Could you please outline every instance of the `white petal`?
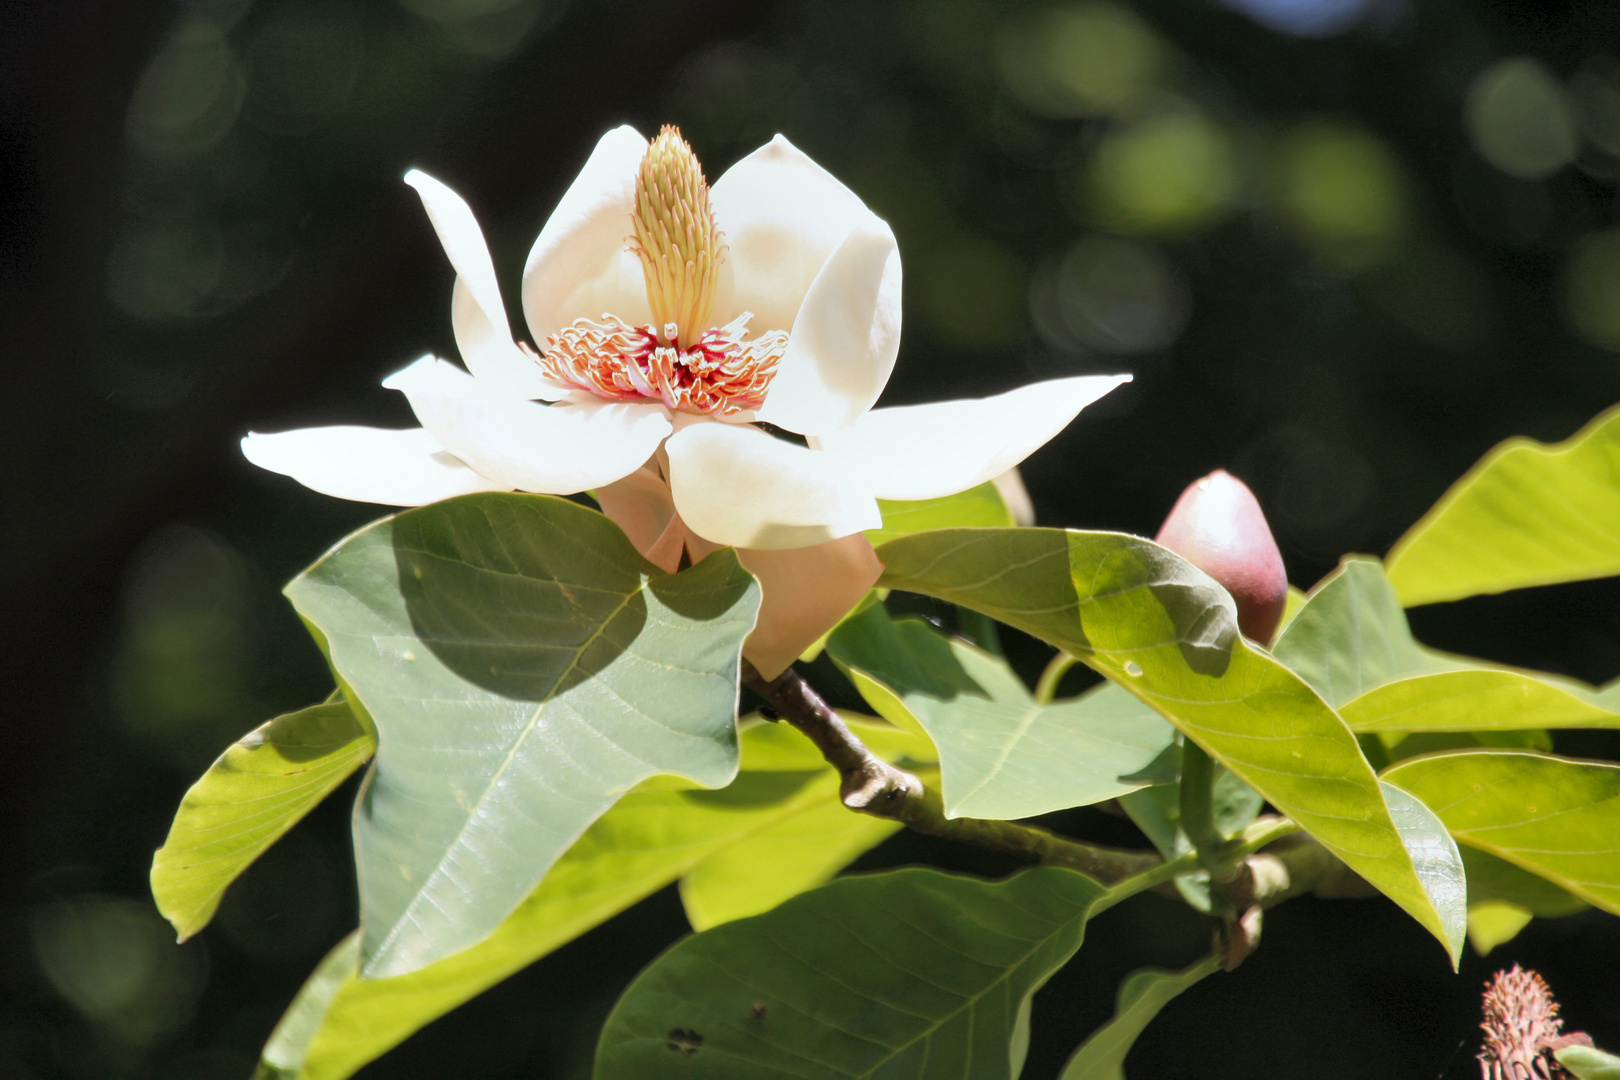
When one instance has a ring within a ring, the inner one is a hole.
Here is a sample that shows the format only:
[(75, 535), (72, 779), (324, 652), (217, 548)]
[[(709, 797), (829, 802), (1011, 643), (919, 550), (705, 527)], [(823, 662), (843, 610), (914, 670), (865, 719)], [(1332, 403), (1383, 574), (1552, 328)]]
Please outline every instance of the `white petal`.
[(755, 428), (714, 423), (698, 423), (685, 427), (667, 442), (670, 483), (678, 512), (692, 532), (713, 542), (740, 547), (775, 549), (806, 547), (877, 527), (882, 519), (869, 489), (857, 472), (844, 468), (832, 457), (775, 438)]
[(749, 329), (757, 336), (771, 330), (791, 330), (808, 290), (828, 258), (861, 219), (870, 213), (856, 195), (780, 135), (734, 165), (710, 189), (716, 218), (730, 249), (729, 258), (722, 264), (714, 321), (722, 326), (746, 310), (754, 315)]
[(520, 490), (554, 494), (570, 494), (608, 484), (638, 469), (653, 453), (672, 429), (663, 406), (605, 402), (550, 406), (496, 394), (457, 367), (428, 356), (387, 378), (382, 385), (404, 392), (417, 416), (446, 449), (485, 476)]
[(901, 265), (895, 238), (886, 224), (868, 212), (830, 256), (811, 285), (794, 322), (789, 343), (759, 414), (759, 419), (805, 435), (821, 435), (850, 425), (875, 404), (892, 372), (899, 345), (901, 325)]
[(991, 480), (1020, 463), (1069, 424), (1083, 408), (1130, 379), (1129, 375), (1076, 377), (1039, 382), (990, 398), (957, 400), (925, 405), (872, 410), (848, 428), (815, 440), (825, 451), (864, 473), (879, 499), (916, 500), (946, 496)]
[(510, 490), (510, 486), (485, 478), (445, 451), (430, 433), (424, 429), (390, 430), (357, 426), (331, 426), (296, 430), (274, 434), (250, 433), (241, 443), (245, 457), (259, 467), (288, 476), (314, 490), (334, 497), (394, 506), (415, 506), (473, 492)]
[(452, 300), (452, 321), (458, 347), (469, 370), (476, 376), (506, 388), (516, 397), (554, 399), (566, 389), (544, 376), (534, 361), (514, 344), (495, 273), (485, 240), (469, 205), (452, 189), (420, 170), (410, 170), (403, 179), (418, 192), (441, 243), (457, 275)]
[(612, 314), (632, 325), (649, 324), (652, 318), (639, 259), (627, 251), (627, 237), (631, 235), (635, 175), (649, 143), (630, 126), (621, 126), (604, 135), (583, 168), (546, 223), (529, 254), (523, 280), (523, 307), (535, 344), (543, 349), (546, 337), (579, 318), (599, 319), (604, 314)]

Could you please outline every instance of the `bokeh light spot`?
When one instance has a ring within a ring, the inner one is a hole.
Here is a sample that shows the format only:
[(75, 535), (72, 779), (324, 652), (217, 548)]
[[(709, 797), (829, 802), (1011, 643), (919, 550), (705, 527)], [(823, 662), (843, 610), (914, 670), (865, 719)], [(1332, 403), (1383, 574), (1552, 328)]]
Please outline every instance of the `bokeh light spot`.
[(1166, 66), (1167, 50), (1151, 27), (1131, 11), (1111, 3), (1097, 2), (1039, 9), (1006, 25), (996, 40), (996, 63), (1005, 86), (1029, 108), (1052, 117), (1073, 117), (1123, 112), (1156, 88)]
[(146, 1046), (188, 1023), (204, 978), (203, 955), (196, 945), (187, 950), (175, 943), (173, 932), (148, 903), (102, 896), (83, 896), (49, 902), (35, 909), (29, 924), (35, 960), (50, 986), (76, 1009), (122, 1041)]
[(1155, 246), (1107, 236), (1082, 237), (1060, 260), (1042, 269), (1031, 288), (1032, 317), (1043, 337), (1054, 346), (1069, 350), (1088, 350), (1123, 355), (1161, 350), (1173, 343), (1184, 327), (1190, 310), (1190, 294), (1180, 272)]
[(1610, 157), (1620, 158), (1620, 62), (1610, 55), (1600, 53), (1589, 58), (1580, 65), (1571, 81), (1571, 90), (1575, 100), (1582, 133), (1591, 144)]
[(107, 293), (114, 305), (128, 314), (147, 319), (181, 318), (197, 313), (220, 280), (224, 262), (224, 246), (218, 233), (205, 225), (189, 221), (141, 222), (131, 227), (110, 251), (107, 266)]
[(1300, 37), (1325, 37), (1343, 32), (1358, 23), (1369, 6), (1369, 0), (1223, 0), (1226, 6), (1242, 12), (1258, 23), (1273, 30)]
[(1155, 116), (1110, 137), (1099, 149), (1092, 163), (1091, 180), (1101, 220), (1119, 232), (1164, 234), (1189, 231), (1211, 223), (1225, 212), (1236, 193), (1237, 173), (1234, 150), (1226, 133), (1211, 121), (1188, 111)]
[(433, 27), (435, 40), (456, 51), (481, 60), (492, 61), (506, 56), (520, 48), (539, 25), (543, 15), (552, 16), (562, 5), (548, 0), (400, 0), (401, 4)]
[(220, 23), (205, 17), (192, 17), (181, 22), (165, 46), (150, 59), (134, 89), (126, 119), (126, 131), (133, 145), (153, 158), (179, 160), (194, 158), (214, 147), (228, 134), (238, 118), (245, 90), (244, 74)]
[(1284, 141), (1281, 157), (1284, 203), (1297, 230), (1318, 255), (1341, 268), (1357, 271), (1385, 258), (1400, 235), (1405, 217), (1403, 187), (1397, 163), (1381, 141), (1371, 134), (1324, 123), (1310, 123), (1296, 128)]
[(1505, 173), (1525, 180), (1549, 176), (1574, 160), (1578, 147), (1575, 120), (1569, 99), (1554, 75), (1537, 60), (1518, 56), (1495, 63), (1479, 75), (1469, 89), (1465, 103), (1465, 120), (1473, 145), (1483, 158)]
[(194, 765), (250, 725), (256, 709), (242, 698), (242, 679), (246, 655), (246, 568), (242, 557), (216, 534), (188, 526), (171, 526), (151, 537), (133, 559), (124, 597), (124, 630), (113, 682), (114, 702), (123, 727), (153, 751), (179, 764)]
[(1566, 315), (1574, 329), (1589, 342), (1603, 349), (1620, 352), (1620, 229), (1609, 229), (1588, 236), (1576, 246), (1565, 269), (1564, 280), (1564, 307)]

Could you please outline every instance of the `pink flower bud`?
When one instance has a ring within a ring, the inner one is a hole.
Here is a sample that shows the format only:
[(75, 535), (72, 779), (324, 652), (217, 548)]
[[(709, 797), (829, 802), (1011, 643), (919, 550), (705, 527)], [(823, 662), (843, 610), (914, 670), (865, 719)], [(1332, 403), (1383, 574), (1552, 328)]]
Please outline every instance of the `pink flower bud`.
[(1156, 537), (1156, 541), (1200, 568), (1227, 589), (1236, 602), (1240, 630), (1250, 639), (1268, 645), (1285, 609), (1288, 582), (1280, 553), (1255, 495), (1244, 483), (1221, 469), (1193, 482), (1179, 498)]

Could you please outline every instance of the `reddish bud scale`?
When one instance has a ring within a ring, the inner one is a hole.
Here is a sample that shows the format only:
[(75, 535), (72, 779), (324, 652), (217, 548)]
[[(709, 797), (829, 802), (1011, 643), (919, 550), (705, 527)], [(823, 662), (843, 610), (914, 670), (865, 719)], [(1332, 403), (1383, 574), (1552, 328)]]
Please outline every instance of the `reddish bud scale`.
[(1191, 484), (1180, 496), (1155, 539), (1158, 543), (1182, 556), (1216, 580), (1231, 594), (1237, 606), (1239, 627), (1248, 638), (1269, 645), (1286, 607), (1288, 582), (1281, 555), (1261, 508), (1249, 487), (1223, 470), (1218, 470)]

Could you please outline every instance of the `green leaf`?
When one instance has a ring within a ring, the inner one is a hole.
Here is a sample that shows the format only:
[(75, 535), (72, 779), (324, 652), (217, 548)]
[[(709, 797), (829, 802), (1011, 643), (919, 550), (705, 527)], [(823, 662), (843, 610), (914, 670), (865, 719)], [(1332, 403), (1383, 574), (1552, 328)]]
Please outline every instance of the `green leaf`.
[(1556, 1051), (1555, 1056), (1559, 1063), (1581, 1080), (1620, 1080), (1620, 1058), (1592, 1047), (1570, 1046)]
[(345, 702), (337, 701), (286, 714), (265, 723), (232, 745), (185, 794), (164, 844), (155, 854), (149, 880), (158, 909), (174, 926), (182, 942), (199, 931), (211, 920), (229, 883), (370, 757), (375, 745)]
[[(765, 912), (788, 898), (823, 884), (849, 863), (899, 829), (900, 824), (847, 810), (834, 792), (827, 797), (706, 858), (680, 880), (680, 894), (691, 925), (701, 931), (721, 923)], [(915, 772), (926, 785), (938, 782), (932, 747), (911, 733), (846, 717), (872, 752)], [(806, 741), (794, 733), (791, 746), (802, 754)]]
[(725, 924), (679, 942), (638, 976), (619, 1001), (603, 1030), (594, 1074), (598, 1080), (694, 1076), (756, 1080), (779, 1077), (1011, 1080), (1021, 1070), (1029, 997), (1081, 944), (1086, 920), (1105, 889), (1079, 873), (1056, 868), (1035, 868), (994, 884), (920, 868), (842, 879), (789, 901), (766, 914)]
[(1120, 989), (1114, 1018), (1091, 1035), (1069, 1059), (1059, 1080), (1125, 1080), (1124, 1061), (1135, 1041), (1166, 1004), (1204, 978), (1220, 969), (1219, 958), (1211, 956), (1180, 972), (1146, 969), (1137, 970), (1127, 977)]
[(867, 531), (866, 536), (874, 546), (902, 536), (933, 529), (967, 527), (1012, 527), (1016, 525), (1011, 512), (992, 481), (953, 495), (933, 499), (913, 501), (877, 500), (883, 521), (881, 528)]
[(1620, 766), (1516, 751), (1460, 751), (1408, 759), (1385, 770), (1384, 779), (1408, 791), (1432, 808), (1458, 840), (1545, 878), (1595, 906), (1620, 914)]
[(333, 1003), (340, 991), (353, 980), (360, 962), (360, 933), (358, 929), (347, 936), (329, 952), (306, 981), (267, 1041), (251, 1080), (294, 1080), (306, 1059), (311, 1042), (321, 1030)]
[(1425, 889), (1446, 930), (1448, 946), (1454, 967), (1459, 963), (1467, 928), (1467, 886), (1464, 866), (1456, 843), (1439, 817), (1419, 799), (1393, 784), (1380, 782), (1395, 822)]
[(1468, 911), (1468, 938), (1478, 955), (1485, 956), (1495, 948), (1515, 938), (1534, 918), (1534, 914), (1528, 910), (1504, 901), (1489, 901), (1470, 905)]
[(1403, 678), (1469, 667), (1468, 662), (1423, 647), (1413, 638), (1402, 608), (1378, 561), (1362, 556), (1347, 556), (1336, 570), (1313, 588), (1302, 608), (1275, 643), (1273, 655), (1287, 665), (1337, 709), (1375, 687)]
[(1544, 878), (1477, 848), (1464, 844), (1459, 849), (1466, 870), (1469, 905), (1488, 903), (1508, 903), (1528, 911), (1536, 917), (1557, 918), (1573, 914), (1588, 908), (1588, 903)]
[(1620, 726), (1620, 716), (1596, 703), (1590, 688), (1557, 676), (1509, 669), (1428, 649), (1413, 639), (1404, 610), (1378, 561), (1351, 555), (1313, 590), (1293, 622), (1279, 638), (1273, 653), (1327, 699), (1355, 731), (1479, 731)]
[(1150, 541), (1119, 534), (1022, 529), (938, 531), (891, 541), (878, 552), (888, 571), (879, 583), (971, 606), (1069, 652), (1145, 701), (1419, 921), (1449, 948), (1450, 932), (1426, 894), (1374, 775), (1347, 726), (1297, 674), (1237, 634), (1235, 607), (1226, 592), (1193, 566)]
[(1413, 606), (1523, 588), (1620, 574), (1620, 441), (1620, 407), (1603, 413), (1566, 441), (1550, 446), (1524, 438), (1510, 439), (1495, 447), (1447, 491), (1433, 508), (1395, 544), (1386, 559), (1390, 579), (1404, 606)]
[[(342, 1080), (423, 1026), (735, 845), (830, 804), (838, 805), (839, 777), (800, 734), (783, 724), (756, 724), (741, 732), (742, 770), (734, 784), (716, 791), (701, 790), (670, 776), (647, 780), (596, 821), (557, 863), (542, 883), (486, 941), (418, 971), (390, 979), (358, 979), (353, 957), (335, 994), (318, 969), (278, 1029), (308, 1030), (292, 1021), (294, 1014), (320, 1012), (321, 1026), (307, 1037), (282, 1039), (276, 1066), (300, 1080)], [(928, 762), (931, 753), (926, 741), (889, 728), (845, 718), (879, 756), (908, 766)]]
[[(946, 637), (921, 619), (892, 620), (883, 606), (875, 606), (845, 623), (829, 642), (829, 652), (878, 711), (895, 722), (925, 730), (939, 750), (946, 815), (1010, 820), (1098, 802), (1147, 786), (1156, 778), (1141, 775), (1174, 739), (1174, 728), (1125, 692), (1091, 694), (1041, 707), (1005, 661), (960, 640)], [(889, 715), (897, 703), (909, 715), (899, 720)]]
[(1401, 680), (1383, 685), (1340, 707), (1341, 716), (1357, 732), (1392, 731), (1466, 732), (1558, 728), (1620, 728), (1620, 713), (1598, 704), (1594, 698), (1521, 672), (1501, 670), (1451, 671)]
[(480, 941), (505, 919), (590, 823), (640, 780), (659, 773), (677, 774), (709, 787), (729, 783), (737, 769), (735, 721), (741, 643), (753, 626), (760, 590), (727, 548), (685, 571), (667, 576), (640, 557), (618, 527), (596, 512), (556, 497), (483, 493), (446, 501), (386, 518), (352, 535), (288, 586), (286, 595), (321, 637), (349, 697), (363, 705), (380, 732), (377, 759), (357, 806), (355, 829), (366, 975), (404, 975)]

